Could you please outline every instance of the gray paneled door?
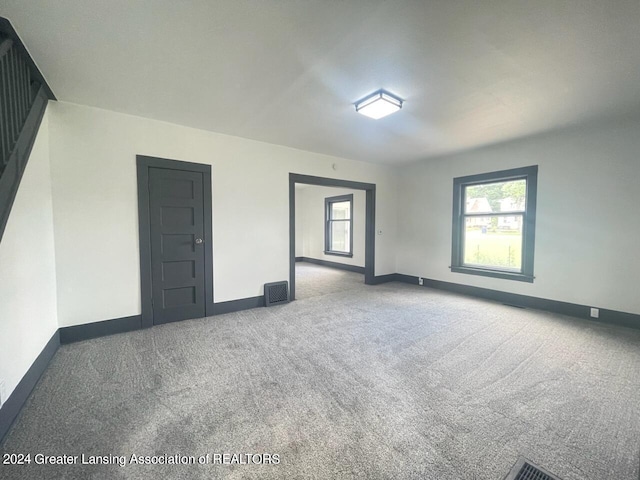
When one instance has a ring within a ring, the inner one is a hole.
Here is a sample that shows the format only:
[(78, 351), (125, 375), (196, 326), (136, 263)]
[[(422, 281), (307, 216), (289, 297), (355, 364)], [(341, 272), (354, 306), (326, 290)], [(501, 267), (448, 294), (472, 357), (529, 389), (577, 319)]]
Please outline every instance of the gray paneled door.
[(205, 317), (205, 274), (203, 173), (159, 168), (149, 168), (149, 204), (151, 252), (153, 323), (157, 324), (186, 319)]

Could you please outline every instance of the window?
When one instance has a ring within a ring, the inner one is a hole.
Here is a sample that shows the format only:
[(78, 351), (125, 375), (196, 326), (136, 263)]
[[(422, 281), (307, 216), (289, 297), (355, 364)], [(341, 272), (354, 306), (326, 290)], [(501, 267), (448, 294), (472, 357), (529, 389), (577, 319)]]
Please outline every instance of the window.
[(325, 198), (325, 254), (353, 257), (353, 241), (352, 234), (353, 212), (353, 194)]
[(489, 276), (528, 282), (533, 282), (536, 197), (538, 166), (531, 166), (516, 169), (457, 178), (454, 178), (452, 254), (452, 272)]

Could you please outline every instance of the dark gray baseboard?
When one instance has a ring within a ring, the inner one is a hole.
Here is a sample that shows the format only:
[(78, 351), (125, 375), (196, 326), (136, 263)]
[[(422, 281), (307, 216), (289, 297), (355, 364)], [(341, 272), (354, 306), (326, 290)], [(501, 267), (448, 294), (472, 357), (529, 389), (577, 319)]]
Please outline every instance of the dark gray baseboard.
[(215, 315), (230, 313), (260, 307), (265, 307), (265, 303), (264, 296), (257, 296), (241, 299), (215, 303), (214, 314)]
[(9, 430), (38, 381), (48, 366), (60, 345), (60, 337), (58, 329), (48, 342), (42, 351), (9, 397), (5, 401), (0, 409), (0, 445)]
[(398, 281), (397, 276), (398, 274), (393, 273), (395, 274), (389, 274), (385, 275), (377, 276), (374, 277), (374, 282), (371, 284), (376, 285), (395, 281)]
[[(582, 305), (518, 294), (442, 281), (423, 278), (423, 286), (496, 301), (504, 304), (547, 311), (603, 323), (614, 324), (639, 329), (640, 325), (640, 315), (599, 308), (599, 318), (591, 318), (590, 313), (591, 306)], [(418, 285), (418, 276), (396, 274), (396, 281)]]
[[(141, 315), (127, 317), (88, 324), (61, 328), (54, 334), (13, 392), (5, 402), (0, 410), (0, 443), (19, 414), (24, 404), (60, 345), (92, 338), (141, 329)], [(614, 324), (634, 328), (640, 328), (640, 315), (600, 308), (600, 318), (596, 319), (590, 317), (590, 307), (588, 306), (516, 294), (442, 281), (423, 278), (423, 286), (491, 300), (514, 306), (543, 310), (599, 322)], [(215, 303), (215, 315), (229, 313), (253, 308), (264, 307), (264, 296), (258, 296), (241, 299)], [(374, 285), (395, 281), (418, 285), (418, 277), (401, 274), (389, 274), (374, 277)]]
[(66, 344), (90, 339), (115, 334), (138, 330), (142, 328), (142, 318), (140, 315), (126, 317), (67, 327), (63, 327), (59, 329), (60, 335), (60, 344)]
[(325, 260), (321, 260), (308, 257), (296, 257), (296, 261), (301, 261), (305, 262), (338, 269), (344, 270), (361, 274), (365, 274), (365, 268), (361, 267), (334, 262)]
[[(138, 330), (142, 328), (142, 318), (140, 314), (132, 316), (73, 326), (60, 328), (60, 344), (66, 344), (116, 334)], [(214, 315), (229, 313), (259, 307), (264, 307), (264, 296), (253, 297), (223, 302), (214, 303)]]
[[(0, 408), (0, 444), (23, 407), (30, 394), (61, 344), (65, 344), (121, 333), (142, 329), (142, 318), (140, 314), (128, 317), (120, 318), (74, 326), (59, 328), (36, 359), (13, 392)], [(215, 314), (224, 314), (259, 307), (264, 307), (264, 296), (259, 296), (218, 303), (215, 304)]]

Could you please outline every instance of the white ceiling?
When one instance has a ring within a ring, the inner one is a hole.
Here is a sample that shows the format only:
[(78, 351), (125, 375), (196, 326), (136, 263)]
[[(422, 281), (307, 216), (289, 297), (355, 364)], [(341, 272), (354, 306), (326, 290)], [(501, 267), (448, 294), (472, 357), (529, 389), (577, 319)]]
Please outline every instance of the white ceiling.
[[(424, 1), (328, 0), (92, 0), (64, 0), (48, 1), (1, 0), (0, 14), (10, 19), (59, 99), (337, 156), (390, 164), (422, 159), (585, 122), (640, 113), (640, 0), (441, 0)], [(401, 112), (377, 121), (354, 113), (353, 102), (382, 87), (407, 100)]]

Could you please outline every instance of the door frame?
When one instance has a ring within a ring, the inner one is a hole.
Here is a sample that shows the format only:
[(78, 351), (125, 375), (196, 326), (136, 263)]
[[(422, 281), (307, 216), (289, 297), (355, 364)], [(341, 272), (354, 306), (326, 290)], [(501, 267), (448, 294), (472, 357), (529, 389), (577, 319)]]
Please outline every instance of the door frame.
[(356, 190), (364, 190), (366, 194), (365, 223), (365, 285), (375, 285), (375, 215), (376, 185), (373, 184), (339, 179), (289, 173), (289, 207), (290, 249), (289, 261), (290, 265), (289, 283), (290, 287), (290, 299), (295, 301), (295, 183), (321, 186), (340, 187)]
[(154, 320), (152, 298), (152, 272), (149, 191), (149, 168), (156, 168), (203, 173), (204, 248), (205, 294), (205, 315), (210, 316), (214, 314), (213, 278), (213, 258), (212, 245), (213, 241), (212, 228), (212, 198), (211, 165), (201, 164), (141, 155), (136, 155), (137, 171), (139, 230), (140, 276), (141, 284), (142, 328), (154, 326)]

